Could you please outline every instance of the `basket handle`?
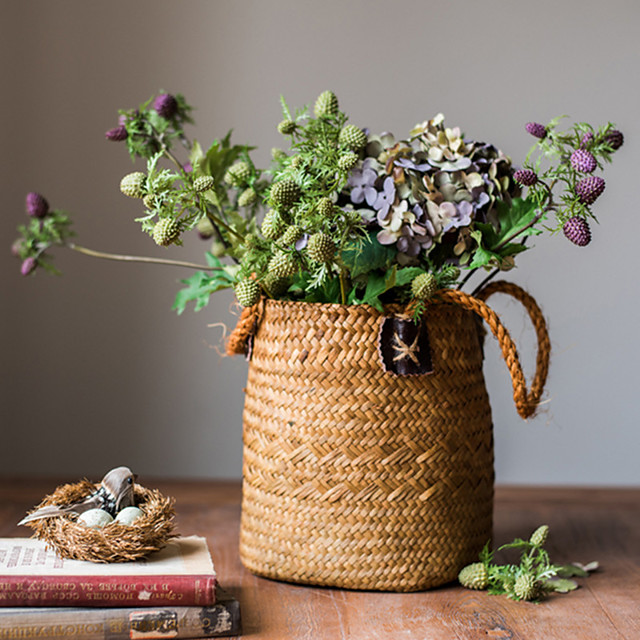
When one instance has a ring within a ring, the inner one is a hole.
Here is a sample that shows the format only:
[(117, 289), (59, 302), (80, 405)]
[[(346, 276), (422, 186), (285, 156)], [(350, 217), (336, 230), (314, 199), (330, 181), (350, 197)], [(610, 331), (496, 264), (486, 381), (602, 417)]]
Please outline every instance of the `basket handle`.
[[(477, 314), (486, 322), (499, 343), (512, 379), (514, 401), (519, 415), (524, 419), (533, 415), (539, 405), (548, 373), (550, 352), (551, 347), (545, 320), (540, 308), (532, 296), (515, 284), (505, 281), (497, 281), (487, 285), (474, 297), (458, 290), (447, 289), (441, 290), (436, 294), (438, 301), (454, 303)], [(537, 338), (537, 347), (536, 370), (530, 389), (528, 389), (515, 344), (498, 316), (484, 301), (495, 293), (505, 293), (517, 299), (526, 309), (534, 327)]]

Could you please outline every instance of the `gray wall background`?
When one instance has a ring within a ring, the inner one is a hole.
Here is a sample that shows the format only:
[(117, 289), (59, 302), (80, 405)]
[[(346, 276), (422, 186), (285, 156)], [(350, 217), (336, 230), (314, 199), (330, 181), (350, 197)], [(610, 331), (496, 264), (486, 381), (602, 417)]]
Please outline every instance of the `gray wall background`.
[[(494, 142), (519, 163), (532, 142), (522, 127), (530, 119), (544, 122), (563, 113), (598, 125), (612, 119), (628, 139), (605, 176), (608, 186), (596, 209), (601, 223), (589, 248), (576, 248), (560, 236), (542, 236), (508, 276), (538, 298), (548, 318), (554, 348), (546, 404), (538, 417), (522, 423), (512, 405), (510, 381), (494, 340), (487, 349), (486, 374), (495, 420), (497, 482), (519, 484), (640, 485), (638, 403), (638, 277), (635, 271), (640, 234), (637, 199), (640, 4), (632, 0), (507, 2), (336, 0), (219, 0), (108, 2), (22, 0), (2, 3), (0, 50), (1, 239), (0, 390), (0, 474), (100, 475), (110, 467), (125, 463), (143, 476), (226, 478), (241, 475), (241, 416), (247, 365), (242, 359), (221, 358), (215, 349), (222, 337), (218, 322), (233, 327), (232, 295), (218, 294), (206, 310), (177, 317), (170, 307), (185, 270), (109, 263), (59, 251), (56, 260), (63, 277), (22, 278), (8, 249), (22, 220), (25, 193), (33, 189), (46, 195), (52, 205), (74, 211), (79, 243), (98, 249), (200, 261), (206, 246), (195, 238), (182, 249), (161, 250), (137, 229), (138, 203), (119, 194), (119, 179), (133, 168), (122, 146), (104, 141), (103, 132), (116, 124), (116, 109), (135, 106), (160, 89), (184, 93), (197, 110), (193, 136), (206, 145), (233, 127), (235, 139), (260, 145), (255, 160), (266, 166), (271, 147), (279, 144), (280, 93), (294, 106), (309, 103), (326, 87), (336, 92), (353, 122), (404, 136), (413, 125), (443, 110), (450, 126), (459, 124), (470, 137)], [(519, 345), (528, 373), (534, 361), (532, 337), (523, 312), (515, 303), (493, 299)]]

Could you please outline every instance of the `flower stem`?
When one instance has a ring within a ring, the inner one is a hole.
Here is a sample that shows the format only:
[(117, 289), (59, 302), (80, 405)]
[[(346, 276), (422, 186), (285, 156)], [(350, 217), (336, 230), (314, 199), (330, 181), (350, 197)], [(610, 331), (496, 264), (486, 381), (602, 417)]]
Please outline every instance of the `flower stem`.
[(64, 245), (68, 248), (88, 256), (117, 261), (158, 264), (165, 265), (212, 271), (222, 269), (217, 267), (182, 261), (167, 259), (150, 257), (116, 254), (98, 251), (83, 247), (74, 243), (68, 243)]

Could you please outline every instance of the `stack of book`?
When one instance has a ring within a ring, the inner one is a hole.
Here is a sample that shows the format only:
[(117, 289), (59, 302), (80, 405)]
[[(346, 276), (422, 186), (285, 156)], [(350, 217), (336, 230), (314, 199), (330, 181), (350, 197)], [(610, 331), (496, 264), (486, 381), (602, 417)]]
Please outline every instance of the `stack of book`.
[(166, 638), (205, 638), (240, 635), (240, 613), (238, 601), (218, 587), (212, 560), (204, 538), (192, 536), (173, 540), (162, 550), (138, 562), (103, 564), (61, 559), (41, 541), (23, 538), (0, 538), (0, 640), (20, 638), (58, 638), (71, 637), (75, 640)]

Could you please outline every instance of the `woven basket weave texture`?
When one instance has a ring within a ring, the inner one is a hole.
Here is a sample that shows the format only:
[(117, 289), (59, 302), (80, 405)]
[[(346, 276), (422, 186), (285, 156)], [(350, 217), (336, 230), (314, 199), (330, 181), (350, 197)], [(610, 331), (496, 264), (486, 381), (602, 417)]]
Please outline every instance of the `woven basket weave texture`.
[(244, 418), (244, 479), (240, 547), (241, 559), (248, 569), (259, 575), (288, 581), (358, 589), (409, 591), (431, 588), (453, 580), (464, 565), (474, 560), (492, 533), (493, 479), (493, 445), (491, 413), (482, 370), (482, 348), (477, 319), (472, 313), (452, 304), (431, 305), (426, 316), (434, 374), (402, 377), (382, 371), (377, 344), (382, 315), (370, 307), (295, 303), (266, 300), (254, 339), (246, 391)]

